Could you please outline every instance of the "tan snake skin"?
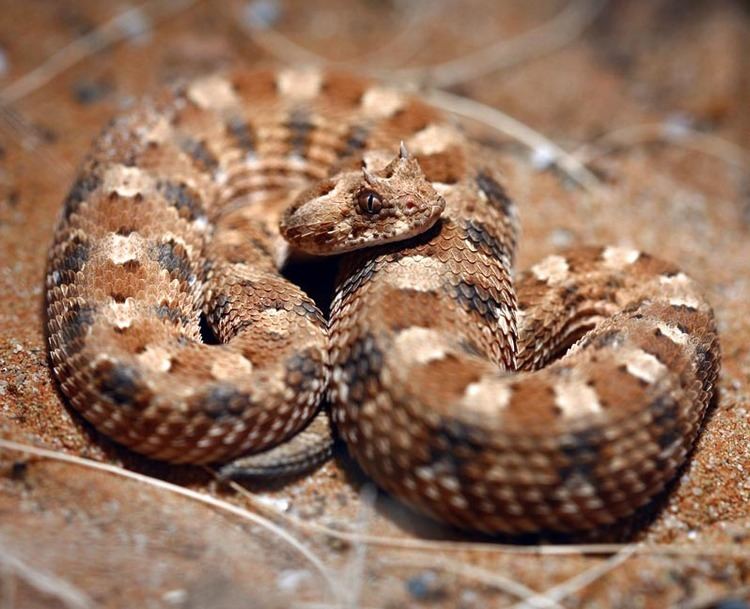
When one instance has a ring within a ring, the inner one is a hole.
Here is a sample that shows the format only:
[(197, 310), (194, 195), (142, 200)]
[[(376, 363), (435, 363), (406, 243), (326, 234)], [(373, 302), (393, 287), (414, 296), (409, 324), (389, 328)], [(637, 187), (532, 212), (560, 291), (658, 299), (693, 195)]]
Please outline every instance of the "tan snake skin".
[[(698, 433), (719, 369), (719, 348), (712, 311), (696, 285), (673, 265), (636, 251), (622, 248), (582, 248), (548, 258), (513, 279), (517, 216), (498, 166), (455, 125), (417, 98), (349, 75), (308, 71), (239, 71), (179, 85), (115, 120), (98, 139), (67, 199), (51, 251), (47, 285), (49, 347), (55, 373), (72, 405), (101, 432), (145, 455), (174, 462), (223, 462), (282, 443), (310, 422), (328, 386), (334, 424), (353, 456), (378, 484), (418, 509), (462, 528), (508, 533), (594, 528), (630, 513), (661, 491), (684, 461)], [(282, 235), (298, 249), (321, 255), (361, 249), (344, 257), (328, 330), (316, 303), (278, 273), (290, 250)]]

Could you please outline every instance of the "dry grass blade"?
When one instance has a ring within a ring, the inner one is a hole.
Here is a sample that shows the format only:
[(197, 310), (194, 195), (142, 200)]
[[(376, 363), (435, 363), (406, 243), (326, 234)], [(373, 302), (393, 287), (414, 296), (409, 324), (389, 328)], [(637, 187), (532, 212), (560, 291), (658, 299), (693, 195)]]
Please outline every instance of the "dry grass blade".
[(584, 164), (542, 134), (497, 109), (468, 98), (438, 90), (426, 91), (425, 97), (435, 106), (447, 111), (482, 123), (521, 142), (533, 150), (544, 150), (551, 154), (555, 164), (580, 186), (591, 192), (595, 191), (601, 184), (594, 174), (589, 171)]
[[(91, 609), (95, 606), (92, 600), (84, 593), (65, 580), (60, 578), (53, 574), (41, 570), (30, 565), (11, 553), (9, 543), (0, 536), (0, 572), (14, 576), (22, 580), (29, 586), (44, 595), (56, 600), (67, 609)], [(6, 596), (2, 593), (6, 591), (6, 585), (1, 585), (0, 590), (0, 601), (8, 601), (1, 604), (2, 609), (15, 607), (12, 593)]]
[[(229, 481), (228, 486), (244, 497), (258, 511), (272, 513), (274, 517), (282, 519), (290, 525), (312, 533), (316, 533), (351, 543), (364, 543), (369, 545), (398, 550), (407, 550), (431, 552), (470, 552), (496, 554), (506, 554), (552, 556), (606, 556), (613, 555), (628, 549), (639, 555), (680, 556), (717, 556), (743, 558), (750, 557), (750, 549), (742, 548), (732, 544), (690, 545), (638, 545), (615, 543), (584, 544), (536, 545), (518, 545), (495, 543), (439, 541), (393, 537), (378, 535), (363, 535), (357, 532), (349, 532), (302, 520), (281, 512), (260, 502), (245, 488), (233, 481)], [(206, 469), (219, 480), (218, 476), (210, 468)]]
[(41, 65), (20, 77), (0, 92), (0, 104), (12, 104), (41, 88), (62, 72), (90, 56), (118, 42), (132, 38), (153, 28), (155, 23), (179, 12), (193, 4), (198, 0), (153, 0), (128, 9), (117, 14), (113, 18), (86, 34), (74, 40), (52, 55)]
[(288, 532), (266, 518), (217, 498), (111, 465), (102, 463), (63, 453), (18, 443), (0, 438), (0, 449), (32, 455), (43, 458), (72, 464), (112, 474), (151, 486), (157, 489), (173, 493), (200, 502), (258, 525), (288, 544), (312, 564), (325, 581), (332, 599), (338, 599), (340, 595), (339, 587), (323, 563), (309, 548)]
[[(521, 599), (530, 599), (538, 597), (538, 593), (521, 583), (517, 581), (497, 573), (492, 572), (485, 569), (442, 557), (429, 560), (404, 558), (388, 559), (383, 562), (389, 566), (396, 567), (419, 568), (429, 568), (443, 571), (461, 577), (475, 581)], [(563, 609), (560, 604), (551, 600), (538, 606), (547, 609)]]
[(265, 23), (247, 23), (247, 20), (240, 20), (244, 26), (242, 31), (249, 35), (254, 43), (277, 60), (292, 65), (296, 64), (311, 65), (325, 65), (351, 69), (364, 73), (374, 74), (378, 71), (366, 67), (385, 60), (388, 56), (400, 51), (399, 62), (403, 63), (405, 54), (409, 54), (420, 47), (420, 42), (425, 34), (424, 28), (418, 29), (439, 7), (437, 3), (427, 1), (417, 4), (401, 16), (401, 24), (397, 32), (380, 46), (350, 60), (337, 60), (322, 56), (297, 43)]
[[(366, 558), (368, 546), (363, 543), (357, 543), (354, 548), (354, 554), (351, 561), (346, 570), (346, 580), (350, 583), (346, 601), (347, 606), (353, 609), (359, 608), (363, 589)], [(365, 533), (371, 519), (378, 490), (372, 485), (365, 485), (360, 493), (360, 505), (357, 520), (357, 532), (361, 534)]]
[(503, 40), (473, 53), (444, 63), (429, 66), (391, 71), (387, 76), (400, 80), (421, 82), (429, 86), (440, 87), (448, 87), (478, 78), (489, 73), (522, 63), (536, 57), (550, 53), (574, 41), (590, 25), (606, 4), (606, 0), (578, 0), (569, 3), (560, 13), (542, 25), (509, 40)]
[[(68, 180), (74, 169), (70, 163), (59, 155), (51, 152), (44, 143), (36, 128), (32, 125), (15, 109), (6, 105), (0, 105), (0, 131), (4, 132), (9, 138), (18, 142), (22, 148), (32, 153), (44, 165), (45, 169), (55, 174), (58, 178)], [(37, 168), (40, 163), (36, 163)]]
[(741, 146), (722, 137), (697, 131), (688, 126), (670, 124), (662, 122), (636, 125), (619, 128), (602, 135), (595, 140), (580, 147), (572, 153), (574, 157), (587, 164), (616, 150), (654, 142), (658, 142), (691, 150), (717, 158), (731, 165), (750, 168), (750, 152)]
[(550, 606), (544, 603), (554, 602), (558, 603), (612, 571), (636, 553), (637, 546), (633, 544), (625, 547), (616, 554), (604, 561), (588, 569), (568, 580), (547, 590), (543, 593), (515, 605), (512, 609), (537, 609)]

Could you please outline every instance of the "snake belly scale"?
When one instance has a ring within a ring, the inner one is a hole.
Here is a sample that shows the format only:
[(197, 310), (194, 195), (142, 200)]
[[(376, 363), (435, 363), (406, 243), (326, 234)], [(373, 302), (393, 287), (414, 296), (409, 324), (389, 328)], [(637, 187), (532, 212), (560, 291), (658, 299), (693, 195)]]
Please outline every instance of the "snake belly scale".
[[(425, 513), (460, 527), (492, 532), (589, 529), (626, 516), (661, 491), (682, 465), (697, 436), (718, 375), (720, 354), (713, 313), (697, 285), (675, 266), (638, 251), (616, 247), (584, 247), (551, 256), (514, 277), (517, 215), (501, 168), (453, 122), (415, 96), (349, 75), (311, 70), (237, 71), (176, 85), (115, 119), (96, 141), (66, 200), (50, 253), (47, 287), (49, 349), (55, 373), (71, 405), (104, 434), (140, 453), (169, 462), (222, 463), (284, 443), (307, 426), (328, 391), (333, 424), (360, 465), (383, 488)], [(292, 250), (321, 254), (344, 253), (329, 323), (302, 290), (278, 272)]]

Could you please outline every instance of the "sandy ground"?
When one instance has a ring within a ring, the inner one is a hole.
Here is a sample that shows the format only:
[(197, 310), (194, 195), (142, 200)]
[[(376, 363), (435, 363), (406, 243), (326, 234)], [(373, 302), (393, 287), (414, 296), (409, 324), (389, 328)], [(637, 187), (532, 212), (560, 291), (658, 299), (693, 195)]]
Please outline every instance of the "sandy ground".
[[(247, 2), (150, 1), (137, 10), (122, 2), (1, 1), (0, 6), (0, 540), (0, 608), (165, 607), (189, 608), (294, 607), (662, 607), (739, 609), (747, 606), (750, 577), (750, 404), (750, 323), (747, 316), (750, 288), (750, 5), (740, 1), (574, 2), (399, 2), (395, 0)], [(625, 523), (583, 538), (493, 539), (468, 537), (422, 518), (375, 490), (343, 453), (311, 475), (274, 487), (230, 488), (218, 485), (206, 469), (169, 467), (140, 458), (102, 438), (65, 406), (50, 373), (43, 331), (43, 281), (45, 258), (60, 204), (90, 140), (111, 116), (157, 84), (235, 64), (298, 63), (321, 56), (468, 97), (508, 113), (545, 138), (527, 145), (476, 120), (471, 127), (517, 165), (509, 188), (520, 204), (524, 232), (521, 267), (570, 244), (603, 243), (636, 246), (675, 261), (705, 285), (718, 315), (723, 354), (720, 391), (689, 464), (666, 493)], [(78, 457), (107, 465), (107, 470), (60, 460)], [(552, 141), (574, 155), (556, 160)], [(95, 29), (129, 8), (121, 18), (105, 29)], [(30, 447), (47, 449), (56, 455), (31, 454)]]

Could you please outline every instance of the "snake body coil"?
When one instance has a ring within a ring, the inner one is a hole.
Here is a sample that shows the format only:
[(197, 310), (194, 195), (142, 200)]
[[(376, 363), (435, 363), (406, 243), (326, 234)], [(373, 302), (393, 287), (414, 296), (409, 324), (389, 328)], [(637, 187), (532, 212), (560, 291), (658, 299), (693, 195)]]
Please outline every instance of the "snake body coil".
[[(213, 463), (271, 447), (293, 436), (308, 423), (329, 387), (334, 423), (353, 455), (378, 484), (419, 509), (458, 526), (492, 532), (587, 529), (611, 522), (650, 500), (675, 475), (697, 436), (719, 369), (719, 348), (712, 311), (696, 285), (674, 266), (637, 251), (620, 248), (582, 248), (551, 257), (513, 278), (517, 216), (500, 171), (463, 132), (418, 98), (347, 75), (309, 71), (239, 72), (199, 79), (146, 102), (115, 120), (97, 141), (67, 199), (51, 251), (47, 287), (49, 344), (54, 370), (71, 404), (103, 433), (145, 455), (174, 462)], [(346, 251), (329, 326), (312, 300), (278, 273), (290, 249), (287, 243), (319, 255)], [(219, 344), (206, 344), (207, 325)]]

